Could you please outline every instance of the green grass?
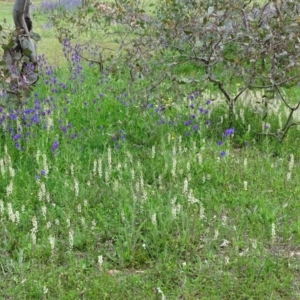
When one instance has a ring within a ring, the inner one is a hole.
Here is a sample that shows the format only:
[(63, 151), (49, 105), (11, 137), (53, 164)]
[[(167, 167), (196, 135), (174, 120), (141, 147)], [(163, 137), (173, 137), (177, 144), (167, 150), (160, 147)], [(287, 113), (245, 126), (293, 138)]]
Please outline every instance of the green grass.
[[(297, 127), (291, 129), (287, 139), (282, 145), (265, 136), (258, 138), (253, 131), (262, 127), (259, 115), (240, 103), (236, 108), (235, 136), (221, 137), (227, 127), (226, 110), (221, 104), (219, 96), (208, 91), (190, 101), (187, 97), (195, 91), (189, 90), (185, 98), (172, 102), (173, 95), (166, 93), (162, 99), (153, 99), (145, 105), (127, 91), (127, 79), (125, 75), (118, 79), (101, 77), (96, 67), (80, 63), (84, 69), (77, 79), (70, 79), (73, 73), (68, 62), (63, 61), (64, 68), (55, 69), (54, 73), (41, 76), (32, 96), (24, 106), (27, 110), (27, 127), (21, 114), (9, 121), (11, 111), (4, 109), (0, 115), (7, 117), (0, 128), (0, 222), (1, 228), (0, 251), (0, 299), (292, 299), (299, 299), (299, 250), (300, 234), (299, 211), (299, 131)], [(280, 107), (267, 119), (272, 128), (276, 128), (285, 115)], [(200, 107), (210, 110), (208, 115), (199, 112)], [(261, 95), (251, 95), (254, 102)], [(289, 96), (296, 97), (297, 93), (290, 91)], [(211, 104), (206, 103), (208, 98), (214, 98)], [(59, 145), (52, 151), (55, 140)], [(190, 119), (192, 125), (183, 125)], [(221, 150), (227, 154), (220, 158)], [(212, 124), (205, 125), (208, 118)], [(188, 107), (193, 102), (195, 109)], [(253, 128), (248, 131), (248, 123)]]

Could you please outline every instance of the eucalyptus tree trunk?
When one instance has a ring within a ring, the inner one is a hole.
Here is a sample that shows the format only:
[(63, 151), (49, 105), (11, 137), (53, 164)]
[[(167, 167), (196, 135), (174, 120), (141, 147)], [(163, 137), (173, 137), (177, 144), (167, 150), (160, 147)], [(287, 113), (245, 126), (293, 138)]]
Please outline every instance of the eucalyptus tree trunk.
[(4, 78), (0, 84), (0, 91), (1, 88), (7, 92), (7, 105), (14, 105), (14, 102), (21, 106), (24, 99), (29, 96), (33, 85), (38, 81), (39, 77), (37, 73), (37, 57), (36, 48), (34, 40), (39, 40), (39, 35), (32, 32), (31, 8), (31, 0), (15, 0), (13, 10), (13, 18), (15, 26), (15, 30), (11, 34), (11, 39), (7, 44), (2, 46), (4, 50), (3, 59), (4, 63), (3, 68), (3, 72), (0, 72), (2, 79)]
[(17, 32), (17, 40), (19, 49), (15, 49), (21, 51), (22, 54), (28, 58), (30, 63), (37, 64), (37, 59), (36, 48), (31, 36), (32, 31), (31, 8), (31, 0), (15, 0), (14, 4), (13, 13), (13, 17), (15, 25)]

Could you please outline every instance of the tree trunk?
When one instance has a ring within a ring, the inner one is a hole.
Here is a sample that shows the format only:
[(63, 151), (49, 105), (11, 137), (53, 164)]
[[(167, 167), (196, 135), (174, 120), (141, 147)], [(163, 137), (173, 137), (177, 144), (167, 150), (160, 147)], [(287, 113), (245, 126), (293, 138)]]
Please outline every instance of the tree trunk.
[(34, 43), (31, 37), (32, 30), (31, 9), (30, 11), (31, 4), (31, 0), (15, 0), (13, 11), (13, 17), (16, 29), (18, 33), (18, 45), (21, 49), (22, 54), (29, 58), (29, 61), (34, 64), (36, 64), (37, 60), (36, 48)]

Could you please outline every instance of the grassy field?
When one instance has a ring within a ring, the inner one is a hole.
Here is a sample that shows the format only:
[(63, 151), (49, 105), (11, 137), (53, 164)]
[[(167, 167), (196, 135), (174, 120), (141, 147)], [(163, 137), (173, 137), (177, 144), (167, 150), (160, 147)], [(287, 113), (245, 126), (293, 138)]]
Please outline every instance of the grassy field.
[[(239, 127), (227, 128), (225, 120), (219, 118), (223, 108), (215, 94), (191, 90), (178, 102), (173, 101), (168, 93), (161, 99), (153, 99), (149, 102), (133, 101), (127, 87), (126, 78), (103, 77), (96, 66), (91, 66), (80, 60), (75, 63), (68, 61), (56, 62), (62, 50), (55, 38), (52, 29), (42, 29), (47, 20), (42, 14), (35, 19), (37, 30), (43, 38), (38, 50), (49, 61), (41, 60), (42, 75), (31, 97), (24, 105), (24, 111), (0, 109), (0, 116), (0, 299), (233, 299), (300, 299), (300, 219), (299, 127), (292, 128), (285, 143), (280, 144), (269, 138), (254, 139), (247, 129), (253, 122), (253, 114), (244, 106), (237, 107), (235, 114)], [(276, 126), (286, 114), (281, 110), (274, 112), (271, 126)], [(1, 16), (9, 17), (9, 4), (5, 13), (1, 1)], [(54, 68), (61, 65), (65, 68)]]

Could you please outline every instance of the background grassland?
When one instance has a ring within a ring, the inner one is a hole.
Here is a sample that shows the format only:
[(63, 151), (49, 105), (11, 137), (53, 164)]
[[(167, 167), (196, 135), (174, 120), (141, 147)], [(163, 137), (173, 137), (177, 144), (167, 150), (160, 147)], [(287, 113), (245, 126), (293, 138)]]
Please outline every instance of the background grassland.
[[(38, 49), (41, 55), (43, 49), (50, 62), (41, 61), (42, 75), (30, 99), (24, 105), (24, 114), (17, 111), (1, 111), (0, 118), (6, 117), (0, 128), (0, 280), (0, 299), (296, 299), (300, 298), (299, 285), (300, 224), (299, 217), (299, 129), (295, 127), (289, 134), (288, 139), (280, 145), (264, 135), (259, 139), (248, 130), (248, 124), (259, 129), (262, 125), (252, 108), (242, 103), (235, 110), (239, 126), (233, 135), (223, 136), (227, 120), (221, 118), (225, 109), (220, 103), (218, 95), (210, 91), (200, 94), (191, 89), (179, 102), (172, 101), (173, 94), (167, 92), (162, 99), (152, 99), (145, 103), (129, 94), (125, 75), (118, 78), (100, 76), (97, 66), (90, 66), (82, 61), (63, 61), (61, 68), (51, 68), (61, 50), (60, 45), (49, 42), (55, 39), (52, 31), (41, 29), (47, 20), (45, 16), (38, 16), (35, 21), (45, 44)], [(286, 114), (282, 110), (274, 112), (271, 126), (275, 126)], [(209, 110), (208, 114), (201, 113), (200, 109)], [(222, 150), (226, 156), (220, 157)]]

